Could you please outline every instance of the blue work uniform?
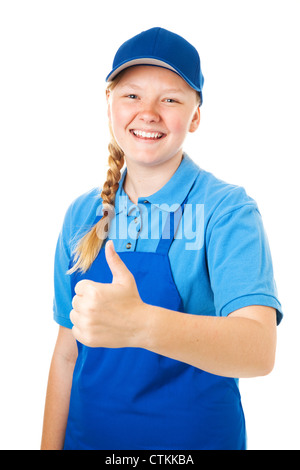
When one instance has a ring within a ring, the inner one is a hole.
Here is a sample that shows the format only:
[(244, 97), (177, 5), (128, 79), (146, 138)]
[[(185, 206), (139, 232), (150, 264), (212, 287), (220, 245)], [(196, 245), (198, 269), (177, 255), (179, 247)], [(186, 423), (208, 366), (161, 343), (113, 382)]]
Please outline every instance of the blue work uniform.
[[(278, 324), (282, 317), (281, 305), (278, 301), (269, 248), (256, 204), (241, 188), (224, 183), (198, 167), (186, 154), (175, 174), (161, 190), (147, 198), (140, 198), (137, 205), (131, 203), (124, 191), (123, 184), (126, 174), (124, 170), (116, 198), (116, 214), (109, 233), (121, 258), (135, 277), (140, 296), (144, 302), (176, 311), (201, 315), (226, 315), (239, 308), (249, 305), (267, 305), (276, 309)], [(245, 423), (237, 379), (216, 376), (189, 365), (140, 348), (90, 348), (78, 343), (78, 357), (74, 372), (64, 449), (246, 449)], [(59, 324), (70, 327), (69, 313), (76, 283), (85, 278), (104, 283), (112, 282), (112, 275), (106, 262), (103, 247), (89, 270), (84, 274), (77, 272), (70, 276), (64, 274), (72, 264), (72, 243), (101, 218), (101, 200), (99, 206), (99, 190), (95, 190), (74, 201), (68, 212), (59, 239), (56, 253), (54, 315)]]

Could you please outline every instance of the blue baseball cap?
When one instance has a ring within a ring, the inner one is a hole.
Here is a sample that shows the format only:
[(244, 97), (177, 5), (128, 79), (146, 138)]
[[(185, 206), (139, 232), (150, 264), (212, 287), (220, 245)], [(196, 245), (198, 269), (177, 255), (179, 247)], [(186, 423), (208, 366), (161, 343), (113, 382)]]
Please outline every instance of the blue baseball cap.
[(173, 71), (183, 78), (192, 88), (200, 93), (201, 101), (201, 105), (203, 101), (202, 91), (204, 80), (201, 69), (201, 64), (199, 55), (196, 49), (190, 43), (180, 36), (163, 28), (157, 27), (144, 31), (130, 39), (121, 45), (114, 58), (112, 70), (106, 78), (106, 82), (112, 81), (119, 73), (127, 68), (138, 65), (149, 65), (162, 67)]

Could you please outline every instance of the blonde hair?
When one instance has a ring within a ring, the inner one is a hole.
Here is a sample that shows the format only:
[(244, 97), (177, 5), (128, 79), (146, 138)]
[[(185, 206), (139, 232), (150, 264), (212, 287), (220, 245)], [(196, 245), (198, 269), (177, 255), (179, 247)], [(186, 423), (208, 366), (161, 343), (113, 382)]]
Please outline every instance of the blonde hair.
[[(75, 263), (71, 269), (66, 274), (71, 274), (78, 270), (85, 273), (90, 267), (98, 255), (101, 248), (108, 234), (111, 221), (114, 216), (114, 206), (116, 193), (118, 189), (121, 176), (121, 170), (125, 162), (124, 153), (117, 143), (115, 139), (110, 125), (111, 140), (108, 147), (109, 153), (108, 160), (109, 168), (107, 172), (107, 177), (101, 192), (103, 214), (101, 219), (93, 226), (89, 232), (84, 235), (77, 245), (75, 249), (74, 259)], [(120, 80), (122, 73), (116, 79), (107, 86), (107, 93), (112, 91)]]

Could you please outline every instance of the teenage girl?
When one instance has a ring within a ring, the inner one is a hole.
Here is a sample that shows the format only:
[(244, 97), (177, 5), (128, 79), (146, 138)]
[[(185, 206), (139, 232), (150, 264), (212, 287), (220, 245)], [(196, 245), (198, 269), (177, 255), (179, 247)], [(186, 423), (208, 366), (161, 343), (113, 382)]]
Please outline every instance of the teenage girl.
[(245, 423), (238, 384), (238, 377), (253, 377), (267, 374), (273, 369), (276, 344), (276, 325), (281, 321), (282, 313), (275, 286), (270, 252), (257, 205), (242, 188), (225, 183), (197, 166), (183, 151), (185, 136), (199, 127), (203, 80), (199, 55), (195, 48), (180, 36), (160, 28), (152, 28), (125, 42), (116, 54), (107, 89), (108, 115), (112, 138), (109, 148), (109, 169), (102, 190), (94, 189), (75, 200), (67, 212), (56, 250), (54, 316), (60, 326), (50, 370), (45, 409), (42, 449), (177, 449), (246, 449)]

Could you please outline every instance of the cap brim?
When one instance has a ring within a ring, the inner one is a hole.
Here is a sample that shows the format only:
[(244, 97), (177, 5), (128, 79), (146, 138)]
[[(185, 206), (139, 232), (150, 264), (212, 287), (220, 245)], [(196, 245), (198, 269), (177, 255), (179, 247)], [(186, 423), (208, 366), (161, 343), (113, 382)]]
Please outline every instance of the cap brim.
[(106, 78), (106, 82), (113, 81), (116, 76), (121, 72), (126, 69), (138, 65), (149, 65), (156, 66), (168, 69), (174, 72), (183, 78), (188, 84), (190, 86), (195, 90), (201, 93), (201, 89), (193, 83), (186, 77), (180, 71), (170, 64), (164, 61), (159, 60), (155, 58), (146, 58), (136, 58), (125, 62), (112, 70)]

